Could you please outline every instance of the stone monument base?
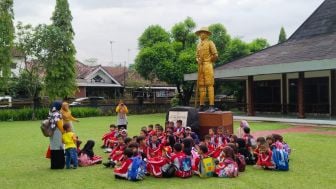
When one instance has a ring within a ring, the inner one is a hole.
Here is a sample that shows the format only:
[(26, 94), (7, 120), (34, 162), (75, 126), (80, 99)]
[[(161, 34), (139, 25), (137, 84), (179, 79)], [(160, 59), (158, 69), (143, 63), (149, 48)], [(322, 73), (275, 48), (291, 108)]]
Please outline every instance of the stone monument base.
[(199, 112), (198, 114), (199, 122), (200, 134), (202, 139), (204, 139), (204, 136), (208, 134), (210, 128), (213, 128), (218, 129), (216, 128), (220, 126), (224, 127), (224, 130), (226, 134), (233, 134), (233, 115), (231, 111), (218, 111), (214, 112)]

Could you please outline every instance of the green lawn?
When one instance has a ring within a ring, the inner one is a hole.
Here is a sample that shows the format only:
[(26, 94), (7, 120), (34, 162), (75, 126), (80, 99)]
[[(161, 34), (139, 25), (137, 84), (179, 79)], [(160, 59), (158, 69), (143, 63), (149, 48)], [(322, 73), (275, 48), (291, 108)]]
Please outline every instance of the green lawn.
[[(49, 170), (49, 160), (44, 158), (44, 155), (48, 145), (48, 138), (43, 137), (39, 129), (39, 121), (25, 121), (23, 122), (0, 122), (0, 142), (1, 146), (0, 155), (1, 159), (0, 164), (0, 188), (72, 188), (142, 188), (146, 189), (169, 188), (200, 188), (205, 189), (216, 188), (263, 188), (267, 189), (278, 188), (335, 188), (336, 184), (335, 172), (336, 168), (335, 160), (336, 152), (335, 148), (336, 140), (336, 136), (328, 136), (308, 134), (288, 134), (284, 137), (294, 150), (291, 157), (289, 172), (282, 172), (255, 170), (250, 167), (236, 179), (222, 179), (218, 178), (202, 179), (195, 177), (188, 179), (172, 178), (174, 179), (160, 179), (148, 177), (143, 181), (134, 183), (129, 181), (115, 180), (112, 173), (112, 169), (107, 169), (100, 165), (72, 170)], [(101, 145), (100, 137), (108, 130), (108, 125), (116, 121), (116, 117), (99, 117), (95, 118), (86, 118), (80, 119), (81, 122), (75, 125), (76, 132), (84, 142), (89, 139), (93, 139), (98, 142), (95, 151), (96, 153), (101, 155), (105, 158), (107, 157), (98, 146)], [(129, 130), (130, 135), (138, 134), (140, 127), (150, 124), (160, 123), (164, 123), (164, 114), (145, 115), (129, 116)], [(252, 130), (258, 130), (277, 129), (289, 127), (287, 124), (254, 122), (250, 123)], [(240, 123), (235, 123), (236, 128)]]

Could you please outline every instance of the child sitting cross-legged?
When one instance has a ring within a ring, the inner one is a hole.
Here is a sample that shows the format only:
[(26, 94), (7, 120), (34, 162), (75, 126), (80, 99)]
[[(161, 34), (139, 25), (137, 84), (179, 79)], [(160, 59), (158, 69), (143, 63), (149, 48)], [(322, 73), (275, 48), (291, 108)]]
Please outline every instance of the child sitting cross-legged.
[(235, 160), (235, 156), (234, 151), (231, 147), (227, 146), (222, 150), (222, 152), (218, 159), (218, 162), (216, 162), (215, 171), (215, 175), (219, 177), (226, 178), (233, 178), (238, 176), (238, 168), (237, 164)]
[(128, 171), (132, 165), (132, 158), (134, 153), (132, 149), (130, 148), (126, 148), (123, 152), (124, 158), (122, 162), (121, 161), (120, 166), (117, 166), (114, 170), (114, 172), (115, 178), (120, 179), (127, 179), (128, 177)]
[(109, 132), (104, 134), (102, 138), (103, 142), (103, 145), (100, 147), (103, 148), (113, 147), (113, 144), (116, 140), (117, 133), (118, 134), (116, 125), (112, 124), (110, 126), (110, 130)]
[(176, 167), (175, 176), (182, 178), (186, 178), (191, 177), (193, 173), (192, 170), (191, 158), (187, 156), (186, 155), (182, 150), (182, 144), (178, 143), (177, 142), (174, 146), (174, 154), (172, 154), (171, 159), (171, 161), (175, 166)]
[(275, 165), (272, 159), (272, 152), (269, 147), (267, 143), (260, 145), (259, 149), (258, 160), (255, 166), (253, 167), (261, 169), (262, 168), (267, 170), (271, 170), (275, 169)]

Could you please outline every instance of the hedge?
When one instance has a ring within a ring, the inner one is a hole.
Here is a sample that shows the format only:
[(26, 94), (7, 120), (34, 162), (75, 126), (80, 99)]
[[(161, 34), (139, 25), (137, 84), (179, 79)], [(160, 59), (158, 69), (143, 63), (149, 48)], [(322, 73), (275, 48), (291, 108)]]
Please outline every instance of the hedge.
[[(26, 108), (22, 109), (0, 109), (0, 121), (18, 121), (31, 120), (33, 112), (32, 109)], [(99, 108), (85, 107), (73, 107), (75, 108), (71, 108), (72, 114), (75, 117), (81, 118), (84, 117), (92, 117), (106, 115), (106, 112), (104, 115), (102, 112)], [(48, 114), (48, 108), (40, 108), (35, 110), (35, 118), (38, 120), (42, 120), (47, 118)]]

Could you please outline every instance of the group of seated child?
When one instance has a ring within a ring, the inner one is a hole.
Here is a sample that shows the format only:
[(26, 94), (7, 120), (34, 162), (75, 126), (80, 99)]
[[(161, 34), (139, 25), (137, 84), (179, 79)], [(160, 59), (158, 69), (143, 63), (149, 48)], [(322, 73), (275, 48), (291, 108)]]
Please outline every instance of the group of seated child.
[(200, 141), (198, 135), (192, 131), (190, 127), (182, 127), (182, 121), (178, 120), (176, 123), (172, 122), (166, 122), (165, 129), (160, 124), (150, 125), (141, 129), (139, 135), (131, 138), (127, 136), (127, 131), (123, 129), (118, 130), (115, 125), (110, 125), (110, 132), (106, 133), (102, 138), (103, 142), (102, 148), (109, 149), (105, 151), (110, 153), (107, 161), (104, 166), (114, 168), (114, 173), (116, 178), (129, 179), (129, 172), (135, 157), (140, 158), (144, 161), (146, 165), (145, 170), (146, 174), (156, 177), (172, 177), (174, 176), (184, 178), (190, 177), (193, 175), (202, 175), (202, 161), (207, 158), (212, 158), (214, 163), (211, 175), (218, 177), (230, 178), (237, 177), (239, 172), (244, 172), (246, 164), (253, 165), (257, 168), (272, 169), (276, 169), (277, 166), (272, 157), (272, 149), (284, 149), (288, 145), (284, 143), (282, 136), (275, 134), (266, 138), (262, 137), (258, 137), (256, 141), (250, 133), (250, 129), (246, 121), (242, 121), (240, 129), (243, 131), (239, 138), (235, 135), (229, 135), (223, 127), (213, 128), (209, 129), (208, 135), (204, 136), (204, 140)]

